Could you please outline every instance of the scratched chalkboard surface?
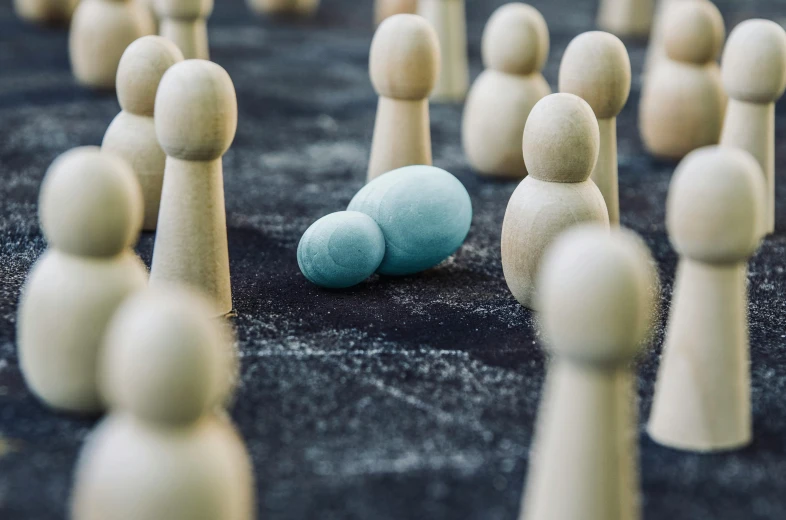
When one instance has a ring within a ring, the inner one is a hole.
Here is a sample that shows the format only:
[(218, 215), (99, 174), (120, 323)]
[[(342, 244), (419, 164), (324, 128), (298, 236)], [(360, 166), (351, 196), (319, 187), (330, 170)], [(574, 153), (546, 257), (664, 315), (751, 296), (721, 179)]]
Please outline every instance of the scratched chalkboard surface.
[[(431, 109), (435, 164), (454, 173), (471, 193), (475, 215), (468, 241), (454, 257), (424, 274), (398, 279), (374, 278), (348, 291), (323, 291), (309, 284), (298, 271), (295, 252), (300, 235), (318, 217), (344, 208), (364, 181), (376, 101), (367, 73), (368, 48), (373, 33), (371, 0), (323, 0), (319, 16), (309, 21), (270, 21), (251, 16), (241, 0), (220, 0), (209, 25), (212, 58), (227, 69), (236, 84), (240, 111), (237, 139), (224, 160), (229, 241), (238, 343), (242, 356), (242, 380), (231, 412), (247, 444), (255, 465), (259, 519), (491, 520), (516, 519), (544, 372), (536, 319), (513, 300), (502, 276), (499, 247), (502, 217), (515, 184), (479, 179), (468, 166), (460, 145), (461, 105), (434, 105)], [(65, 31), (39, 29), (17, 21), (7, 0), (0, 5), (0, 519), (48, 520), (66, 518), (73, 464), (96, 419), (53, 415), (32, 397), (20, 376), (15, 344), (15, 317), (19, 291), (28, 270), (45, 247), (37, 222), (36, 201), (40, 180), (52, 159), (73, 146), (98, 144), (119, 107), (113, 94), (91, 92), (76, 86), (69, 72)], [(766, 241), (750, 267), (750, 318), (755, 441), (749, 448), (729, 454), (702, 456), (660, 448), (641, 433), (641, 468), (645, 519), (725, 520), (786, 518), (786, 116), (779, 106), (777, 118), (778, 193), (777, 234)], [(627, 40), (634, 71), (633, 93), (618, 122), (622, 223), (640, 233), (652, 249), (663, 281), (661, 311), (668, 311), (676, 259), (665, 232), (663, 207), (673, 166), (644, 155), (635, 125), (645, 44)], [(531, 0), (550, 24), (552, 47), (545, 75), (554, 88), (560, 57), (572, 36), (594, 28), (595, 0)], [(718, 1), (729, 27), (749, 17), (786, 18), (786, 4), (781, 0)], [(480, 35), (486, 19), (503, 0), (467, 0), (472, 77), (480, 73)], [(663, 317), (652, 346), (640, 363), (640, 425), (647, 418), (663, 333)], [(137, 248), (149, 265), (154, 237), (146, 233)]]

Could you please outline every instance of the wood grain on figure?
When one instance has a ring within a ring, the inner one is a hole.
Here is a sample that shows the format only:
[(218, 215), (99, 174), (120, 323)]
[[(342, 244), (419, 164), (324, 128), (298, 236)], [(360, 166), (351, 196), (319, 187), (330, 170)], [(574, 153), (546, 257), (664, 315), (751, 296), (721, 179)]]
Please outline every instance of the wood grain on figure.
[(187, 60), (171, 67), (160, 82), (155, 105), (155, 123), (158, 140), (167, 156), (151, 273), (151, 284), (174, 282), (194, 287), (203, 291), (215, 302), (220, 314), (230, 313), (232, 308), (223, 179), (222, 157), (233, 141), (237, 126), (237, 100), (232, 80), (222, 67), (206, 60)]
[(671, 309), (648, 427), (649, 434), (656, 442), (673, 448), (703, 452), (733, 449), (747, 445), (751, 440), (750, 378), (747, 315), (747, 262), (760, 244), (764, 207), (765, 184), (761, 168), (749, 153), (730, 147), (706, 147), (687, 156), (677, 169), (672, 180), (667, 201), (667, 225), (672, 243), (680, 256)]
[(252, 520), (255, 515), (253, 468), (243, 442), (223, 409), (223, 400), (229, 386), (228, 357), (230, 336), (222, 322), (213, 319), (215, 309), (197, 295), (179, 289), (144, 291), (125, 302), (114, 317), (107, 333), (103, 361), (100, 368), (102, 389), (109, 398), (111, 412), (90, 437), (78, 460), (71, 503), (71, 517), (75, 520), (205, 519)]
[(650, 33), (653, 23), (654, 5), (653, 0), (601, 0), (597, 18), (597, 25), (602, 31), (607, 31), (620, 37), (627, 37), (640, 38), (647, 37)]
[(14, 8), (17, 15), (22, 19), (28, 22), (46, 26), (54, 26), (67, 25), (70, 21), (79, 0), (14, 0)]
[(648, 152), (655, 156), (678, 161), (694, 149), (719, 143), (727, 99), (722, 87), (720, 70), (715, 60), (723, 43), (725, 31), (721, 14), (713, 3), (702, 0), (682, 0), (669, 7), (664, 39), (666, 55), (647, 75), (642, 90), (642, 97), (639, 108), (639, 124), (642, 140)]
[(149, 17), (142, 10), (136, 1), (128, 0), (82, 0), (75, 11), (70, 25), (69, 42), (69, 53), (72, 71), (78, 82), (83, 85), (100, 89), (114, 89), (118, 66), (123, 53), (132, 42), (143, 36), (153, 34), (154, 30)]
[(775, 103), (783, 94), (786, 84), (786, 31), (775, 22), (759, 19), (744, 21), (731, 32), (722, 57), (722, 75), (724, 87), (729, 97), (729, 101), (721, 139), (722, 145), (739, 147), (754, 156), (762, 169), (767, 187), (764, 233), (775, 232)]
[(502, 228), (501, 247), (503, 272), (508, 286), (514, 296), (525, 308), (536, 309), (536, 279), (544, 251), (561, 232), (581, 222), (596, 222), (609, 229), (609, 216), (603, 197), (598, 188), (589, 178), (596, 163), (599, 151), (599, 133), (597, 121), (591, 108), (583, 99), (571, 94), (561, 93), (547, 96), (537, 103), (530, 114), (525, 127), (523, 139), (523, 151), (529, 174), (518, 186), (511, 197), (507, 207)]
[(316, 13), (319, 7), (320, 0), (247, 0), (248, 4), (252, 10), (260, 14), (277, 15), (285, 15), (310, 16)]
[(159, 21), (159, 34), (173, 41), (180, 49), (186, 59), (201, 59), (206, 60), (210, 58), (207, 28), (207, 20), (212, 13), (214, 6), (214, 0), (153, 0), (154, 9)]
[(462, 122), (462, 137), (465, 154), (475, 171), (483, 175), (511, 178), (523, 178), (528, 174), (522, 152), (522, 138), (527, 118), (534, 105), (552, 91), (541, 73), (549, 54), (549, 35), (546, 23), (539, 11), (529, 5), (521, 3), (509, 3), (497, 9), (486, 24), (482, 40), (482, 56), (486, 70), (477, 78), (468, 95)]
[(418, 0), (375, 0), (375, 7), (374, 11), (375, 17), (375, 24), (378, 25), (387, 18), (396, 14), (416, 14), (417, 12)]
[(631, 83), (631, 65), (625, 45), (613, 34), (597, 31), (580, 34), (569, 44), (562, 58), (559, 74), (559, 91), (575, 94), (587, 101), (597, 117), (600, 133), (600, 149), (598, 159), (591, 177), (602, 193), (607, 206), (611, 225), (619, 225), (618, 169), (616, 119), (628, 100)]
[(439, 102), (460, 102), (465, 99), (469, 85), (469, 75), (465, 0), (418, 0), (418, 14), (426, 19), (434, 26), (438, 38), (441, 55), (440, 67), (435, 86), (431, 94), (433, 100)]
[(141, 191), (130, 166), (120, 157), (94, 147), (85, 147), (68, 151), (55, 160), (44, 178), (39, 199), (39, 213), (42, 229), (49, 247), (33, 267), (22, 290), (17, 321), (17, 338), (22, 374), (33, 393), (47, 405), (58, 410), (77, 413), (95, 413), (103, 410), (104, 404), (97, 382), (97, 367), (104, 331), (115, 310), (128, 295), (145, 287), (148, 276), (143, 264), (131, 249), (138, 237), (143, 215)]
[(400, 14), (392, 16), (381, 23), (375, 34), (371, 45), (369, 65), (371, 81), (379, 97), (367, 178), (371, 180), (389, 171), (411, 165), (432, 165), (432, 157), (428, 97), (435, 84), (440, 62), (439, 45), (435, 31), (428, 21), (417, 15)]
[(164, 73), (173, 65), (183, 60), (183, 55), (176, 45), (168, 39), (157, 36), (146, 36), (132, 43), (127, 49), (120, 62), (117, 78), (118, 99), (122, 110), (111, 123), (104, 136), (102, 148), (121, 156), (131, 165), (141, 186), (144, 200), (144, 210), (143, 230), (156, 230), (166, 159), (166, 155), (157, 140), (154, 119), (154, 107), (157, 90)]
[(538, 417), (520, 520), (635, 520), (641, 517), (638, 467), (636, 390), (632, 362), (649, 334), (654, 317), (658, 284), (653, 260), (645, 244), (633, 232), (616, 230), (610, 234), (604, 225), (582, 225), (564, 233), (547, 252), (539, 279), (540, 320), (547, 346), (553, 355), (548, 371)]

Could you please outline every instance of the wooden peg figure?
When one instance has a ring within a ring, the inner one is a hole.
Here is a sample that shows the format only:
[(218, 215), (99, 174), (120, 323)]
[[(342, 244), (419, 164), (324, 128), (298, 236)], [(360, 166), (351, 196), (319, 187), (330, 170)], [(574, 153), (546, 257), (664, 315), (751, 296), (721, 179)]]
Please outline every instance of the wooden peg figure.
[(143, 223), (143, 230), (152, 231), (156, 229), (166, 160), (166, 155), (157, 141), (154, 119), (154, 107), (157, 90), (164, 73), (173, 65), (183, 60), (183, 55), (176, 45), (168, 39), (158, 36), (146, 36), (132, 43), (126, 50), (120, 62), (117, 78), (118, 99), (122, 110), (111, 123), (103, 139), (102, 148), (121, 156), (131, 165), (142, 188), (145, 212)]
[(392, 16), (381, 23), (372, 41), (370, 53), (370, 78), (379, 97), (368, 172), (368, 181), (397, 168), (413, 165), (432, 165), (432, 157), (428, 97), (435, 84), (440, 62), (439, 44), (433, 27), (421, 16), (402, 14)]
[(589, 177), (597, 160), (599, 149), (599, 133), (597, 121), (591, 108), (584, 100), (572, 94), (561, 93), (546, 96), (535, 105), (527, 120), (523, 137), (523, 153), (529, 174), (518, 186), (510, 198), (503, 222), (501, 242), (502, 266), (507, 284), (513, 295), (523, 306), (534, 310), (536, 302), (536, 279), (543, 253), (556, 237), (566, 229), (583, 222), (596, 222), (609, 230), (609, 215), (602, 194)]
[(468, 52), (467, 45), (466, 10), (464, 0), (418, 0), (418, 14), (426, 19), (434, 26), (438, 38), (441, 57), (440, 67), (435, 86), (430, 97), (437, 102), (460, 102), (464, 100), (468, 90), (469, 84)]
[(100, 89), (114, 89), (119, 62), (126, 48), (134, 41), (143, 36), (153, 34), (154, 30), (150, 17), (146, 16), (138, 2), (131, 0), (82, 0), (77, 7), (71, 21), (69, 36), (69, 54), (72, 71), (77, 81), (84, 86)]
[(722, 75), (724, 87), (730, 98), (720, 144), (738, 147), (750, 153), (760, 164), (767, 184), (766, 213), (764, 232), (768, 234), (775, 232), (775, 103), (783, 94), (786, 84), (786, 31), (775, 22), (759, 19), (742, 22), (731, 32), (722, 57)]
[(552, 354), (540, 407), (520, 520), (635, 520), (641, 517), (637, 451), (637, 414), (635, 380), (631, 365), (651, 329), (658, 285), (651, 255), (641, 240), (631, 232), (615, 230), (610, 234), (604, 226), (584, 225), (565, 232), (549, 250), (539, 277), (540, 295), (540, 321), (547, 345)]
[(672, 179), (667, 202), (667, 225), (672, 243), (680, 256), (665, 341), (648, 428), (649, 434), (656, 442), (677, 449), (705, 452), (740, 448), (751, 442), (751, 417), (747, 304), (747, 262), (760, 244), (764, 205), (765, 181), (759, 165), (748, 152), (729, 147), (708, 147), (692, 152), (678, 167)]
[(563, 56), (559, 73), (559, 91), (575, 94), (586, 100), (592, 108), (597, 118), (600, 132), (600, 153), (591, 177), (602, 193), (607, 206), (611, 225), (619, 225), (618, 167), (616, 118), (628, 100), (631, 82), (631, 65), (625, 45), (613, 34), (597, 31), (580, 34), (569, 44)]
[(653, 24), (654, 4), (653, 0), (601, 0), (598, 13), (597, 24), (602, 31), (606, 31), (620, 37), (645, 38), (649, 35)]
[(228, 334), (220, 321), (213, 319), (216, 310), (200, 297), (182, 289), (169, 288), (144, 291), (125, 302), (114, 317), (107, 333), (100, 380), (111, 406), (111, 413), (98, 426), (87, 442), (78, 460), (71, 503), (71, 519), (76, 520), (207, 519), (252, 520), (255, 515), (253, 470), (243, 441), (227, 417), (222, 404), (228, 385)]
[(275, 16), (283, 15), (304, 16), (313, 16), (319, 8), (320, 0), (247, 0), (249, 7), (255, 12), (259, 14), (265, 14)]
[(42, 229), (49, 247), (33, 267), (23, 288), (18, 312), (17, 337), (22, 374), (33, 393), (47, 405), (57, 410), (75, 413), (96, 413), (102, 411), (105, 403), (97, 382), (97, 368), (104, 332), (114, 312), (127, 296), (147, 286), (147, 274), (143, 264), (131, 249), (139, 235), (143, 212), (141, 191), (130, 166), (118, 156), (94, 147), (82, 147), (65, 153), (55, 160), (44, 178), (39, 199), (39, 213)]
[(224, 194), (222, 157), (233, 141), (237, 126), (237, 100), (232, 80), (222, 67), (206, 60), (186, 60), (171, 67), (160, 82), (155, 103), (155, 124), (158, 140), (167, 157), (151, 272), (151, 285), (173, 282), (199, 288), (213, 299), (220, 314), (229, 313), (232, 309)]
[(14, 8), (18, 17), (28, 22), (44, 26), (56, 26), (67, 25), (70, 21), (73, 13), (78, 3), (78, 0), (14, 0)]
[(721, 83), (720, 70), (715, 60), (723, 43), (725, 31), (722, 16), (713, 3), (702, 0), (681, 0), (674, 3), (668, 8), (664, 38), (666, 57), (658, 62), (647, 74), (639, 107), (639, 124), (641, 136), (646, 149), (653, 155), (667, 159), (678, 160), (697, 148), (715, 144), (719, 142), (727, 99)]
[(542, 73), (542, 69), (547, 60), (549, 49), (549, 35), (546, 23), (539, 11), (529, 5), (521, 3), (509, 3), (497, 9), (486, 24), (482, 40), (482, 56), (486, 69), (477, 79), (470, 90), (465, 107), (462, 125), (463, 147), (470, 163), (477, 172), (483, 175), (511, 178), (523, 178), (528, 174), (522, 152), (522, 138), (526, 121), (535, 103), (552, 92)]
[(416, 14), (417, 10), (418, 0), (375, 0), (375, 7), (374, 11), (375, 15), (375, 24), (378, 25), (387, 18), (396, 14)]
[(207, 25), (207, 20), (212, 13), (214, 6), (214, 0), (153, 0), (153, 7), (159, 21), (159, 34), (173, 41), (180, 49), (186, 59), (201, 59), (206, 60), (210, 59)]

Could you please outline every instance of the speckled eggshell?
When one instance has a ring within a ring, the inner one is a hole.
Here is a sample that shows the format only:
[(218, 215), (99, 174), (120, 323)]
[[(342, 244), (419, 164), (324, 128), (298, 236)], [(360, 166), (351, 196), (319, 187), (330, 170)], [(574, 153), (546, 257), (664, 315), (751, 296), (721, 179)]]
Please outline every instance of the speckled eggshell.
[(376, 178), (359, 191), (349, 204), (348, 210), (365, 213), (376, 221), (385, 237), (386, 249), (384, 259), (376, 272), (386, 275), (406, 275), (416, 273), (435, 266), (453, 254), (463, 243), (469, 231), (472, 218), (472, 209), (470, 197), (461, 182), (448, 172), (435, 167), (418, 165), (397, 169)]
[(318, 220), (307, 229), (300, 241), (297, 252), (298, 264), (305, 277), (314, 284), (326, 288), (337, 289), (351, 287), (363, 281), (376, 271), (383, 259), (385, 252), (385, 238), (377, 223), (367, 215), (356, 211), (342, 211), (327, 215)]

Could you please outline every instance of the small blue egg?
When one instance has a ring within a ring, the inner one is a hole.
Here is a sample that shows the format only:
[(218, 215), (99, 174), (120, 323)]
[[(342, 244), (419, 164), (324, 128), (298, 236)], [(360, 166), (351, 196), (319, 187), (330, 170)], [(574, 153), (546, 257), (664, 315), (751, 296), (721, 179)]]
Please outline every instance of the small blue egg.
[(318, 220), (307, 229), (300, 241), (297, 252), (298, 265), (307, 279), (318, 286), (335, 289), (351, 287), (361, 282), (373, 274), (381, 263), (385, 253), (385, 240), (381, 230), (373, 219), (362, 213), (351, 211), (342, 211), (327, 215)]
[(469, 231), (472, 218), (472, 209), (470, 197), (461, 182), (448, 172), (432, 166), (409, 166), (392, 171), (374, 179), (358, 192), (349, 204), (348, 210), (365, 213), (376, 221), (385, 237), (386, 247), (384, 258), (376, 272), (386, 275), (404, 275), (416, 273), (435, 266), (453, 254), (463, 243)]

